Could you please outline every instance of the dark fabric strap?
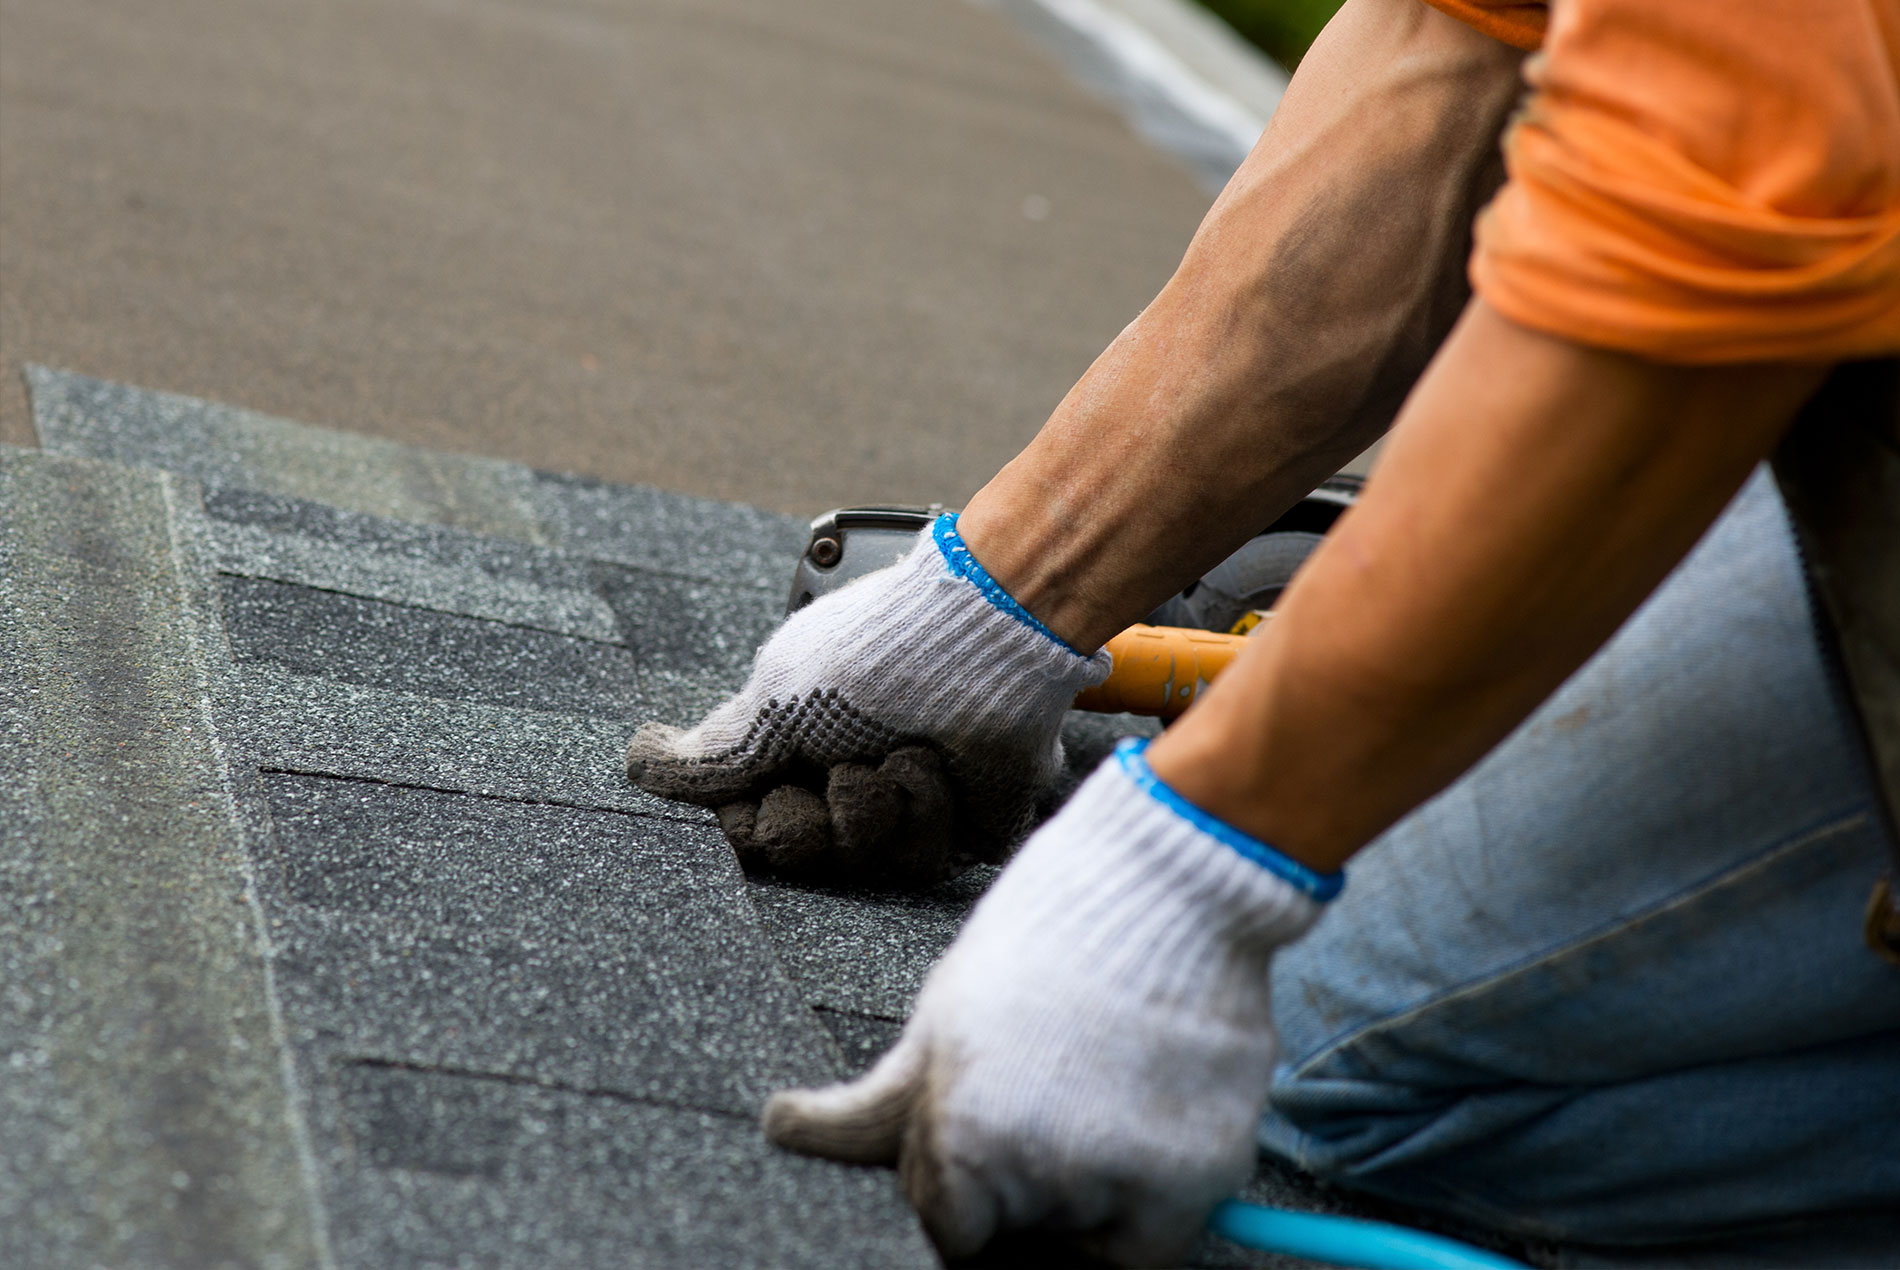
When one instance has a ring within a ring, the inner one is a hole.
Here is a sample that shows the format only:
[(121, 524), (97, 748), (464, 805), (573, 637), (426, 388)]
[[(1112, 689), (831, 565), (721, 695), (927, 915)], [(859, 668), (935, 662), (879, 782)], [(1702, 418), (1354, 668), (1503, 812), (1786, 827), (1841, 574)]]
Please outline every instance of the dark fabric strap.
[(1900, 358), (1849, 363), (1836, 369), (1800, 414), (1772, 461), (1775, 475), (1794, 522), (1825, 655), (1858, 725), (1882, 797), (1888, 842), (1896, 850), (1893, 870), (1871, 899), (1865, 928), (1870, 946), (1900, 966), (1900, 913), (1894, 898), (1900, 891), (1900, 586)]

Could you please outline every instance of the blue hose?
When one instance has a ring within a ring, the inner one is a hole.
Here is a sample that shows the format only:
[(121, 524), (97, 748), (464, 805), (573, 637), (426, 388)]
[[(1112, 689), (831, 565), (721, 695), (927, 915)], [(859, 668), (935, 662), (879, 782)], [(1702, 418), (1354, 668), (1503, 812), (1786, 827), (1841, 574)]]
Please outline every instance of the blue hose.
[(1367, 1270), (1525, 1270), (1520, 1262), (1444, 1237), (1386, 1223), (1276, 1209), (1230, 1199), (1217, 1207), (1207, 1226), (1216, 1235), (1250, 1248)]

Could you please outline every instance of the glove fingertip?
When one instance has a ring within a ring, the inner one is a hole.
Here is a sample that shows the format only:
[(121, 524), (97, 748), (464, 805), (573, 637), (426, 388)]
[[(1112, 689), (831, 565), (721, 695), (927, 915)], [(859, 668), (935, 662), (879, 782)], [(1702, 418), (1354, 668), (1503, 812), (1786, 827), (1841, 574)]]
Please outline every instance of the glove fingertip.
[(785, 1149), (853, 1163), (895, 1164), (923, 1083), (926, 1051), (914, 1035), (908, 1033), (866, 1073), (852, 1082), (815, 1089), (795, 1089), (777, 1092), (767, 1100), (761, 1116), (762, 1129), (769, 1141)]
[(876, 1100), (856, 1106), (840, 1106), (837, 1095), (849, 1092), (850, 1086), (832, 1090), (788, 1090), (774, 1094), (767, 1100), (760, 1122), (765, 1135), (773, 1145), (802, 1154), (851, 1163), (886, 1164), (895, 1162), (909, 1101)]
[(841, 867), (863, 871), (873, 870), (879, 850), (901, 820), (903, 799), (896, 785), (867, 764), (844, 763), (833, 766), (828, 774), (825, 800), (829, 809), (833, 837), (838, 847)]
[(640, 724), (628, 745), (628, 756), (654, 754), (671, 754), (678, 739), (684, 735), (684, 730), (676, 726), (656, 721)]
[(684, 734), (680, 728), (656, 722), (650, 722), (640, 726), (628, 744), (624, 757), (624, 768), (629, 782), (642, 784), (655, 768), (676, 759), (677, 739)]
[(715, 809), (715, 816), (722, 832), (743, 867), (749, 871), (756, 863), (761, 863), (759, 847), (756, 840), (757, 804), (748, 802), (733, 802)]
[(787, 785), (769, 791), (760, 802), (753, 833), (771, 871), (792, 877), (808, 876), (821, 872), (832, 843), (829, 810), (821, 797), (802, 787)]
[(761, 1128), (768, 1140), (777, 1146), (795, 1150), (803, 1126), (809, 1115), (809, 1090), (791, 1089), (775, 1092), (768, 1097), (761, 1114)]
[(939, 756), (925, 747), (904, 747), (888, 754), (878, 774), (901, 793), (901, 818), (889, 836), (891, 847), (888, 868), (895, 881), (907, 887), (924, 887), (943, 881), (958, 871), (954, 857), (956, 815), (951, 787)]

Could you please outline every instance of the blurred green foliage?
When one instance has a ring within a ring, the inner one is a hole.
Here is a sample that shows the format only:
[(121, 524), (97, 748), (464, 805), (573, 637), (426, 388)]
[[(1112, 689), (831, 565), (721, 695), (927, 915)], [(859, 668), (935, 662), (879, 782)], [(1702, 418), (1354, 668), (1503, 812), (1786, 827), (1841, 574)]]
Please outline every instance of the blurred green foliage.
[(1296, 65), (1320, 30), (1339, 7), (1342, 0), (1199, 0), (1203, 5), (1226, 21), (1244, 37), (1262, 49), (1289, 71)]

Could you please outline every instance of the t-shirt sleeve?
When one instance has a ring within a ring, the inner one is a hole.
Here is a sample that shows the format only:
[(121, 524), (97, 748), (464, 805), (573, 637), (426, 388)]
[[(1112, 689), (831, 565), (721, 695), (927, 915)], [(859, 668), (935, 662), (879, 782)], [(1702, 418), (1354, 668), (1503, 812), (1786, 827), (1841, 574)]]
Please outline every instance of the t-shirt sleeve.
[(1766, 360), (1833, 361), (1900, 350), (1900, 0), (1557, 0), (1541, 53), (1526, 63), (1532, 93), (1505, 136), (1508, 182), (1479, 219), (1471, 268), (1473, 287), (1491, 306), (1524, 325), (1582, 342), (1674, 362), (1702, 364)]
[(1538, 49), (1544, 37), (1547, 21), (1547, 5), (1541, 0), (1423, 0), (1429, 5), (1504, 43), (1526, 51)]

